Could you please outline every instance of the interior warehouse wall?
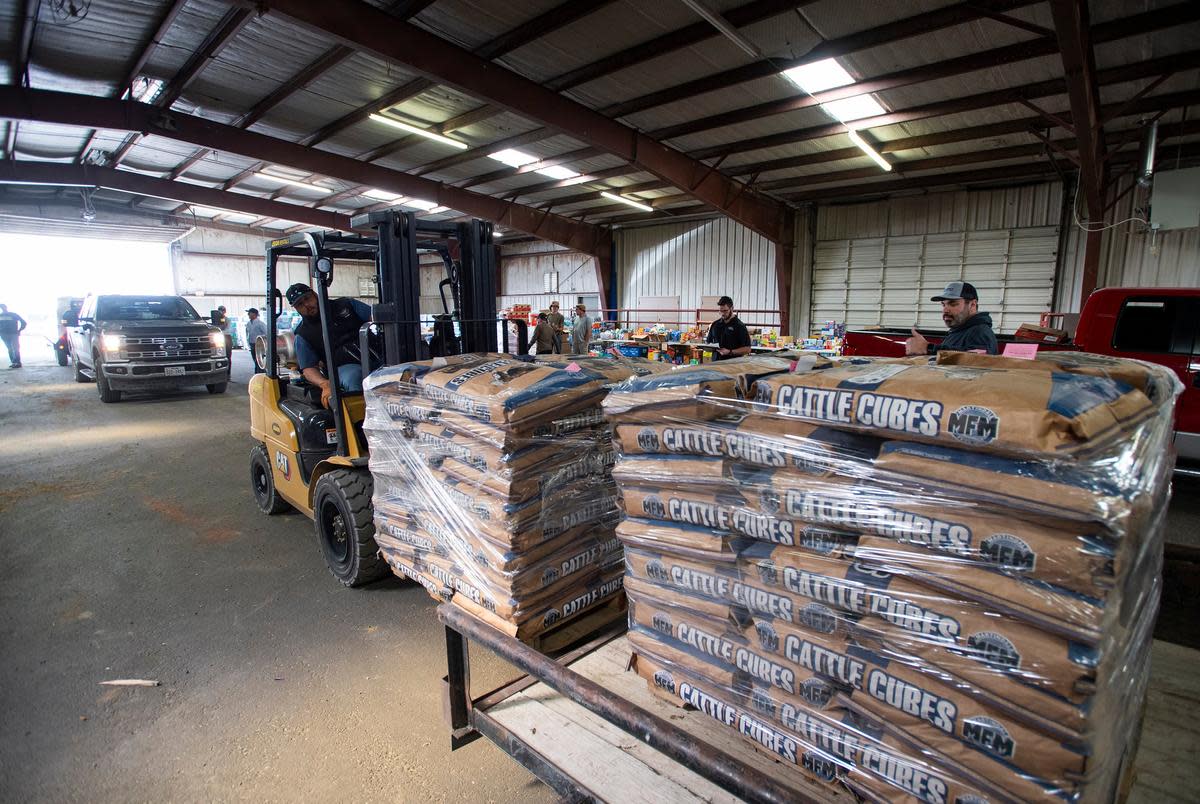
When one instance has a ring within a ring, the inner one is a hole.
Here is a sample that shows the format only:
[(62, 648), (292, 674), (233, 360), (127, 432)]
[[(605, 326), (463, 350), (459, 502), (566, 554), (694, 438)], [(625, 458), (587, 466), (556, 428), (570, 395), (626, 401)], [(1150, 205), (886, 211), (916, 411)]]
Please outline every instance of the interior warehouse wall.
[(863, 203), (819, 207), (816, 214), (810, 311), (813, 326), (825, 320), (841, 320), (853, 327), (910, 326), (917, 321), (922, 327), (942, 328), (939, 306), (929, 301), (949, 281), (964, 278), (980, 288), (980, 309), (991, 313), (997, 330), (1012, 333), (1021, 323), (1037, 321), (1053, 304), (1059, 245), (1063, 193), (1061, 183), (1053, 182), (992, 189), (935, 193)]
[[(176, 292), (188, 299), (203, 316), (223, 304), (232, 316), (244, 323), (244, 310), (249, 307), (263, 308), (265, 303), (265, 237), (200, 227), (173, 245), (172, 258)], [(378, 301), (375, 297), (361, 294), (360, 280), (374, 280), (376, 268), (373, 261), (352, 261), (340, 260), (335, 263), (334, 279), (330, 291), (332, 297), (346, 296), (360, 299), (369, 304)], [(423, 312), (432, 313), (441, 310), (437, 284), (445, 275), (444, 265), (435, 257), (424, 254), (421, 259), (421, 300)], [(295, 282), (311, 283), (308, 273), (308, 259), (300, 257), (281, 257), (278, 262), (277, 287), (282, 291)]]
[[(1102, 233), (1098, 287), (1200, 287), (1200, 227), (1170, 230), (1151, 234), (1145, 225), (1128, 219), (1143, 216), (1147, 198), (1143, 190), (1134, 189), (1125, 195), (1107, 215), (1109, 222), (1125, 222)], [(1079, 312), (1084, 250), (1086, 234), (1075, 222), (1070, 210), (1071, 198), (1067, 198), (1066, 231), (1062, 274), (1054, 309), (1060, 312)], [(1134, 177), (1128, 176), (1118, 180), (1115, 192), (1120, 193), (1128, 189)]]
[[(778, 296), (774, 265), (775, 247), (772, 242), (728, 218), (711, 219), (622, 229), (615, 234), (619, 306), (623, 308), (676, 308), (695, 311), (704, 297), (730, 295), (739, 310), (778, 310)], [(747, 314), (747, 320), (765, 320), (761, 315)]]
[[(535, 310), (546, 309), (554, 301), (558, 301), (563, 312), (570, 311), (581, 298), (592, 314), (600, 306), (595, 257), (578, 252), (564, 252), (562, 246), (544, 241), (535, 241), (502, 245), (500, 257), (500, 295), (497, 300), (498, 310), (517, 304), (528, 304)], [(558, 291), (545, 291), (545, 275), (557, 271)]]

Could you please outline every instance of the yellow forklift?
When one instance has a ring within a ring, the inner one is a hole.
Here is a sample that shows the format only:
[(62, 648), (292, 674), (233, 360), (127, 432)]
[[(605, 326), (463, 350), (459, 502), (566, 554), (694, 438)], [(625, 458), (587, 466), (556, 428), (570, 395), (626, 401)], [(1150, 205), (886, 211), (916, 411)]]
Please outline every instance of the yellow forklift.
[[(313, 519), (320, 551), (333, 575), (346, 586), (360, 586), (389, 574), (375, 543), (372, 503), (373, 482), (368, 467), (368, 445), (363, 429), (365, 403), (362, 392), (345, 392), (332, 380), (328, 409), (321, 404), (321, 391), (293, 369), (297, 364), (292, 331), (280, 325), (284, 310), (277, 262), (282, 255), (307, 258), (309, 282), (316, 294), (321, 321), (325, 322), (337, 262), (373, 260), (377, 291), (371, 319), (360, 328), (358, 350), (364, 377), (381, 366), (457, 353), (509, 350), (509, 325), (496, 317), (496, 255), (491, 224), (485, 221), (453, 222), (420, 221), (413, 213), (390, 210), (354, 217), (351, 226), (374, 236), (326, 232), (302, 232), (268, 242), (266, 250), (267, 336), (255, 355), (265, 370), (250, 380), (251, 433), (258, 442), (249, 454), (253, 497), (262, 513), (274, 516), (292, 507)], [(437, 254), (446, 274), (438, 283), (443, 310), (432, 314), (421, 311), (421, 254)], [(524, 354), (528, 335), (522, 321), (514, 334), (519, 353)], [(332, 356), (329, 328), (321, 323), (324, 353)]]

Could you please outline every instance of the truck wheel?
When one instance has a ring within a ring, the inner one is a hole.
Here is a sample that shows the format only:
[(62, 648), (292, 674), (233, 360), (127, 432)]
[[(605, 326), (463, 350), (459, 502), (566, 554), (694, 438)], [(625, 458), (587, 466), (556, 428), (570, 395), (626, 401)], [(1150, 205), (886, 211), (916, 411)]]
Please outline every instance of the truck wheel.
[(65, 350), (57, 347), (55, 349), (58, 366), (64, 367), (68, 365), (68, 356)]
[(339, 468), (321, 476), (317, 482), (314, 497), (314, 513), (315, 527), (321, 552), (332, 574), (346, 586), (353, 587), (362, 585), (386, 576), (389, 572), (388, 566), (381, 558), (374, 538), (375, 530), (371, 500), (373, 485), (371, 476), (365, 472)]
[(228, 386), (226, 382), (222, 382), (220, 383), (208, 384), (206, 387), (209, 394), (224, 394)]
[(88, 377), (83, 373), (81, 365), (77, 355), (73, 357), (74, 378), (77, 383), (88, 383), (92, 382), (92, 379)]
[(258, 444), (252, 450), (250, 456), (250, 471), (252, 491), (255, 500), (260, 510), (267, 515), (275, 515), (285, 511), (291, 506), (278, 495), (274, 481), (273, 468), (267, 449), (263, 444)]
[(119, 402), (122, 396), (122, 392), (118, 390), (114, 390), (110, 388), (102, 369), (99, 359), (94, 359), (94, 369), (99, 396), (102, 402), (107, 403), (112, 403)]

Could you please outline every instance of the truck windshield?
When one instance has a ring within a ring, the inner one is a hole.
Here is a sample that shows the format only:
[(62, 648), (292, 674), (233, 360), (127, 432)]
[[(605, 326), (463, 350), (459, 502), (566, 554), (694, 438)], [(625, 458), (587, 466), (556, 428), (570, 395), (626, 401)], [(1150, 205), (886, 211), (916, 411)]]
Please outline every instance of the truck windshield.
[(199, 320), (199, 315), (184, 298), (170, 296), (108, 296), (100, 298), (95, 318), (102, 320)]

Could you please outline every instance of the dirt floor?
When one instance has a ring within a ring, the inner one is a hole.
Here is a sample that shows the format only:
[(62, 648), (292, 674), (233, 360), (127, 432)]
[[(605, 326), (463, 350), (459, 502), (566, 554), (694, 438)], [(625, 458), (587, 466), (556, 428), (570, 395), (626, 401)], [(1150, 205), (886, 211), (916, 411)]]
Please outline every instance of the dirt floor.
[[(424, 590), (392, 579), (358, 591), (342, 589), (323, 567), (309, 520), (295, 514), (268, 518), (257, 512), (248, 489), (248, 355), (239, 351), (231, 389), (220, 397), (198, 390), (102, 405), (92, 384), (75, 384), (70, 370), (30, 356), (23, 370), (0, 373), (0, 635), (0, 801), (30, 801), (550, 801), (556, 797), (486, 739), (451, 754), (439, 696), (445, 657), (442, 631)], [(1173, 588), (1170, 565), (1160, 637), (1196, 646), (1196, 565), (1186, 556), (1174, 572), (1187, 589)], [(1199, 545), (1200, 483), (1178, 485), (1169, 523), (1169, 541)], [(503, 663), (478, 650), (472, 660), (477, 694), (509, 676)], [(101, 681), (132, 678), (158, 680), (158, 687), (106, 687)]]
[[(0, 373), (0, 625), (0, 801), (551, 801), (552, 792), (485, 739), (451, 754), (439, 696), (446, 655), (432, 600), (415, 584), (391, 580), (349, 591), (333, 581), (318, 552), (310, 520), (295, 514), (269, 518), (257, 512), (248, 489), (248, 355), (238, 351), (233, 383), (226, 394), (212, 397), (202, 388), (165, 397), (142, 397), (107, 406), (99, 401), (94, 384), (75, 384), (69, 369), (27, 357), (26, 368)], [(508, 678), (501, 662), (476, 650), (472, 667), (478, 693)], [(159, 687), (106, 687), (100, 681), (132, 678), (158, 680)]]

